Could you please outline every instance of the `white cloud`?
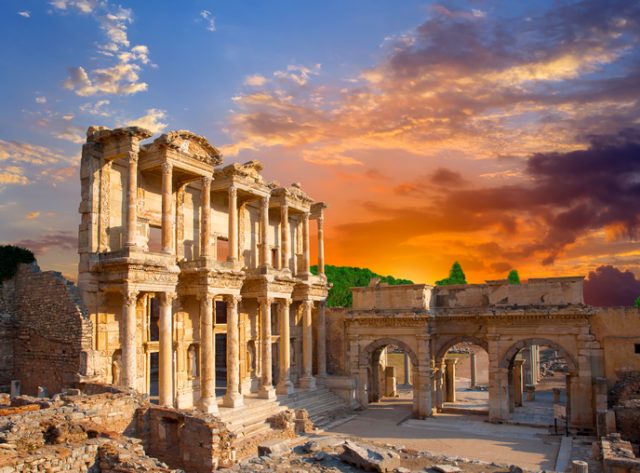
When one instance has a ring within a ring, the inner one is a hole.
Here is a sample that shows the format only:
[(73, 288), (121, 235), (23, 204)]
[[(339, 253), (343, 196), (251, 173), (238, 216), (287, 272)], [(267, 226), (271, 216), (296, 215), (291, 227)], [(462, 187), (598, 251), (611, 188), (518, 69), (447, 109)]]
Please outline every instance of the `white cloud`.
[(12, 141), (7, 141), (0, 139), (0, 162), (4, 161), (14, 163), (28, 163), (34, 165), (46, 165), (48, 166), (61, 163), (74, 163), (75, 159), (71, 158), (45, 147), (22, 142)]
[(244, 84), (250, 86), (255, 87), (259, 87), (264, 85), (267, 81), (266, 77), (263, 76), (259, 74), (252, 74), (254, 75), (247, 76), (244, 81)]
[(53, 7), (60, 10), (75, 9), (84, 14), (90, 13), (94, 11), (98, 4), (97, 0), (52, 0), (50, 3)]
[(38, 104), (45, 104), (47, 101), (46, 97), (42, 96), (38, 96), (35, 98), (35, 102)]
[(25, 185), (29, 184), (29, 180), (24, 174), (24, 170), (17, 166), (8, 166), (0, 170), (0, 185), (4, 184)]
[(106, 117), (112, 115), (109, 111), (104, 108), (109, 105), (110, 101), (106, 99), (98, 100), (95, 104), (89, 103), (85, 103), (79, 107), (80, 111), (87, 114)]
[(204, 20), (206, 24), (206, 29), (209, 31), (214, 32), (216, 31), (215, 18), (210, 11), (206, 10), (202, 10), (200, 13), (200, 17)]
[(272, 74), (277, 78), (291, 81), (301, 86), (306, 84), (312, 75), (318, 75), (321, 67), (321, 64), (316, 64), (310, 68), (304, 66), (288, 65), (286, 71), (277, 71)]
[(148, 110), (144, 116), (128, 121), (124, 124), (127, 126), (138, 126), (146, 129), (155, 134), (160, 132), (168, 126), (160, 120), (166, 120), (166, 112), (163, 110), (153, 108)]
[(26, 11), (21, 11), (17, 12), (17, 14), (25, 18), (30, 18), (31, 14), (30, 15), (30, 11), (24, 10)]
[(79, 144), (83, 144), (85, 141), (85, 137), (83, 133), (83, 129), (79, 127), (71, 125), (67, 125), (62, 131), (52, 133), (55, 138), (62, 140), (69, 141), (73, 143)]

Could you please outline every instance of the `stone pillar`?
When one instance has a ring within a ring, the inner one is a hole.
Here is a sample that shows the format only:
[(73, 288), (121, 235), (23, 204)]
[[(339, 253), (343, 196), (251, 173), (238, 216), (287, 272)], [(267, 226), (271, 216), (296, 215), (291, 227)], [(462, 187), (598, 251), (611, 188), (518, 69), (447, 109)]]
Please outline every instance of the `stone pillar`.
[(126, 196), (127, 202), (127, 214), (126, 237), (125, 247), (133, 247), (137, 246), (137, 183), (138, 161), (138, 154), (133, 152), (129, 153), (128, 169), (127, 192)]
[(404, 357), (403, 370), (404, 381), (403, 386), (410, 386), (410, 377), (409, 379), (410, 366), (409, 364), (410, 362), (408, 353), (406, 351), (404, 352), (403, 353)]
[(317, 373), (318, 377), (326, 377), (327, 374), (326, 369), (327, 356), (326, 349), (326, 301), (321, 301), (318, 305), (318, 316), (317, 320), (318, 324), (317, 331)]
[(162, 164), (162, 210), (161, 233), (161, 240), (162, 252), (166, 254), (173, 254), (172, 241), (173, 222), (172, 205), (172, 195), (173, 191), (172, 184), (172, 165), (169, 161)]
[[(300, 387), (307, 389), (314, 389), (316, 386), (315, 379), (313, 376), (312, 364), (313, 360), (313, 342), (312, 319), (313, 301), (309, 300), (304, 300), (303, 305), (302, 342), (303, 346), (303, 375), (300, 381)], [(307, 220), (307, 229), (308, 227), (308, 218)]]
[(445, 359), (446, 369), (446, 395), (445, 402), (456, 402), (456, 396), (455, 375), (456, 371), (455, 366), (458, 360), (456, 359), (448, 358)]
[(302, 274), (307, 275), (310, 273), (310, 245), (309, 222), (309, 212), (305, 212), (303, 215), (303, 263)]
[(229, 188), (229, 228), (228, 232), (229, 250), (228, 260), (231, 262), (237, 262), (238, 258), (238, 220), (237, 197), (237, 189), (234, 185)]
[(122, 318), (123, 324), (120, 326), (123, 328), (122, 345), (122, 352), (123, 372), (122, 377), (124, 386), (135, 389), (137, 389), (137, 312), (136, 314), (138, 291), (127, 288), (123, 294), (123, 314)]
[(588, 463), (584, 461), (578, 460), (573, 460), (571, 466), (571, 473), (588, 473)]
[(271, 322), (271, 305), (274, 299), (266, 297), (259, 298), (261, 318), (260, 324), (261, 328), (262, 365), (261, 370), (261, 386), (259, 392), (260, 398), (270, 399), (275, 398), (275, 391), (272, 382), (272, 345)]
[(227, 390), (222, 404), (226, 407), (240, 407), (244, 405), (243, 396), (240, 392), (240, 352), (239, 327), (238, 304), (240, 300), (239, 296), (230, 295), (226, 297), (227, 305)]
[(200, 362), (201, 366), (200, 375), (200, 379), (201, 397), (199, 403), (200, 409), (208, 413), (216, 414), (218, 410), (215, 393), (215, 358), (213, 324), (213, 295), (206, 294), (201, 297), (200, 316)]
[(163, 406), (168, 406), (173, 407), (174, 402), (173, 397), (173, 350), (172, 319), (172, 302), (175, 297), (174, 293), (162, 293), (160, 297), (159, 345), (159, 404)]
[(535, 363), (534, 358), (533, 351), (531, 347), (527, 347), (522, 350), (521, 354), (525, 362), (524, 367), (524, 384), (529, 385), (534, 383), (534, 365)]
[(317, 220), (318, 246), (318, 275), (325, 275), (325, 269), (324, 246), (324, 217), (321, 209), (319, 216), (318, 216)]
[(110, 245), (107, 231), (110, 226), (109, 222), (110, 216), (110, 180), (112, 165), (112, 161), (105, 161), (100, 171), (100, 181), (99, 185), (100, 199), (99, 232), (99, 236), (98, 240), (99, 244), (99, 251), (104, 252), (109, 251)]
[(534, 356), (534, 367), (533, 374), (534, 378), (533, 380), (535, 385), (539, 382), (541, 378), (540, 373), (540, 346), (538, 345), (533, 345), (531, 348), (532, 352)]
[(200, 252), (201, 256), (206, 257), (211, 256), (211, 196), (210, 198), (211, 190), (211, 177), (203, 177), (202, 181), (201, 200), (201, 231), (200, 235), (201, 239), (200, 244)]
[(524, 360), (520, 359), (515, 359), (513, 367), (513, 387), (514, 407), (521, 407), (523, 404), (523, 366)]
[(270, 257), (268, 241), (269, 217), (269, 196), (264, 196), (261, 201), (260, 228), (261, 238), (260, 257), (260, 264), (265, 267), (270, 266)]
[(288, 215), (288, 207), (286, 203), (284, 203), (281, 208), (281, 269), (290, 268), (290, 231)]
[(470, 358), (469, 356), (470, 364), (470, 375), (471, 379), (470, 382), (470, 386), (473, 390), (477, 385), (477, 364), (476, 355), (475, 351), (472, 350), (470, 353)]
[(279, 358), (280, 366), (278, 383), (276, 389), (277, 394), (283, 394), (288, 395), (295, 391), (290, 378), (291, 363), (290, 342), (290, 309), (291, 299), (282, 299), (280, 305), (280, 314), (279, 321), (280, 331)]

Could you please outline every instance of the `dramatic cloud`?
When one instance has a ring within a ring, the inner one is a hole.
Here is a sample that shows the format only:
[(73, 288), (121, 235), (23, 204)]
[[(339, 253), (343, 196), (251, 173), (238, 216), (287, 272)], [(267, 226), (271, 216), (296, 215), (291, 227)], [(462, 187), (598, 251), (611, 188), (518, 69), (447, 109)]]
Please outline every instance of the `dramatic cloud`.
[(29, 184), (29, 179), (24, 175), (24, 171), (21, 167), (15, 166), (7, 166), (0, 169), (0, 185), (25, 185)]
[(160, 120), (166, 120), (166, 113), (164, 110), (154, 109), (149, 109), (145, 115), (136, 119), (130, 120), (125, 123), (126, 126), (138, 126), (146, 129), (155, 134), (161, 132), (168, 126)]
[(42, 254), (52, 249), (61, 250), (75, 250), (77, 247), (77, 236), (68, 232), (61, 231), (42, 235), (40, 237), (33, 239), (24, 239), (14, 242), (13, 244), (29, 249), (37, 255)]
[(584, 283), (584, 295), (585, 303), (592, 305), (605, 307), (610, 306), (632, 306), (636, 298), (640, 296), (640, 282), (631, 271), (623, 271), (611, 265), (597, 267), (595, 271), (590, 272), (588, 278)]
[(46, 147), (15, 141), (6, 141), (0, 139), (0, 163), (4, 161), (16, 163), (28, 163), (34, 165), (53, 165), (61, 163), (70, 163), (75, 161), (74, 159), (52, 150)]

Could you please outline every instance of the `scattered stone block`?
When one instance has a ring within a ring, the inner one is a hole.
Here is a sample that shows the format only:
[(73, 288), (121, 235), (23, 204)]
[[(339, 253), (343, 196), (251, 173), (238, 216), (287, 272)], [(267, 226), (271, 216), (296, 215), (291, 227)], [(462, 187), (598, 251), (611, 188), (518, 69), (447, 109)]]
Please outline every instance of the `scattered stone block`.
[(375, 471), (381, 473), (390, 472), (399, 466), (400, 460), (399, 455), (391, 450), (370, 446), (361, 446), (351, 441), (346, 441), (343, 445), (344, 450), (340, 455), (340, 459), (359, 468), (369, 471)]
[(460, 468), (456, 466), (444, 464), (439, 464), (437, 465), (433, 465), (431, 468), (436, 471), (440, 473), (457, 473), (462, 472)]
[(289, 451), (290, 449), (288, 440), (276, 439), (275, 439), (261, 443), (257, 448), (259, 457), (268, 456), (277, 456)]

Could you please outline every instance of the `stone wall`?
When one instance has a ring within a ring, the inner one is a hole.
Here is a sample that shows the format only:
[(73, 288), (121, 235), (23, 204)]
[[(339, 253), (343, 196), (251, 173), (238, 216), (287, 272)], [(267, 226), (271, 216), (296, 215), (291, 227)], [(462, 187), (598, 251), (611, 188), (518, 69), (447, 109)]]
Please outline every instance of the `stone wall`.
[(343, 376), (348, 374), (346, 363), (346, 355), (348, 347), (348, 342), (346, 339), (346, 333), (344, 319), (349, 309), (345, 308), (326, 308), (326, 342), (327, 364), (327, 372), (331, 375), (336, 375)]
[(616, 423), (617, 428), (623, 439), (636, 444), (640, 444), (640, 399), (623, 401), (614, 407)]
[(13, 378), (14, 366), (13, 346), (15, 337), (15, 327), (14, 320), (7, 306), (7, 301), (12, 295), (12, 285), (0, 284), (0, 392), (7, 391), (11, 380)]
[(621, 439), (619, 434), (610, 434), (609, 436), (601, 438), (598, 443), (597, 453), (602, 463), (604, 473), (640, 473), (640, 459), (636, 458), (630, 443)]
[(164, 461), (171, 466), (195, 473), (209, 473), (219, 467), (231, 466), (235, 458), (235, 451), (232, 446), (235, 435), (228, 430), (224, 423), (215, 417), (203, 414), (177, 410), (176, 409), (151, 406), (138, 411), (138, 429), (145, 439), (146, 452), (150, 455)]
[(51, 271), (41, 272), (36, 264), (20, 264), (15, 278), (4, 283), (13, 293), (11, 300), (6, 301), (7, 308), (13, 316), (16, 326), (16, 336), (14, 340), (14, 361), (13, 378), (21, 380), (23, 393), (36, 395), (38, 386), (46, 387), (50, 393), (60, 392), (63, 388), (72, 386), (81, 380), (83, 375), (87, 375), (91, 346), (92, 328), (76, 287), (59, 273)]

